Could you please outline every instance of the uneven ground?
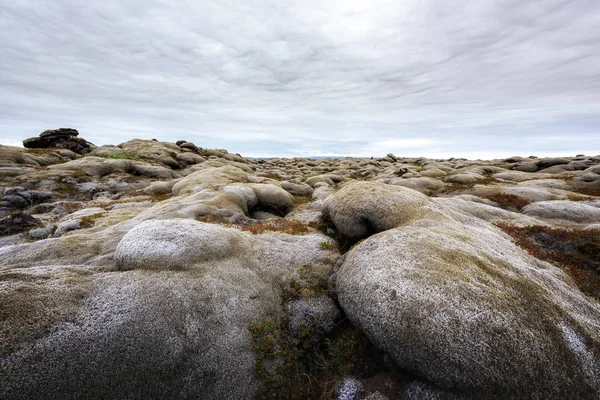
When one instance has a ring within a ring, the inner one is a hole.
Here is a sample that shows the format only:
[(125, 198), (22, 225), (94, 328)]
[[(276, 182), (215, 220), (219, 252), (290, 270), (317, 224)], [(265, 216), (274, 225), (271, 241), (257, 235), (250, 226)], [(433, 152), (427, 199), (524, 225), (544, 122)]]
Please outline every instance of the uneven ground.
[(252, 160), (221, 150), (201, 149), (192, 144), (134, 140), (115, 146), (101, 146), (84, 157), (67, 150), (0, 147), (0, 399), (121, 399), (125, 398), (228, 399), (274, 398), (297, 399), (466, 399), (473, 398), (598, 399), (600, 393), (600, 157), (524, 158), (484, 161), (386, 157), (381, 159), (282, 159)]

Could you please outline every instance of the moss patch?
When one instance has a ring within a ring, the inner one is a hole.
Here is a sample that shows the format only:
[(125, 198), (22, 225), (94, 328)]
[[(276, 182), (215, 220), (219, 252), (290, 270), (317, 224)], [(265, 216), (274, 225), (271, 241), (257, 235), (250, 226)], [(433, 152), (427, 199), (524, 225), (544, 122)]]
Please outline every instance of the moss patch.
[(302, 176), (300, 179), (301, 182), (303, 182), (307, 180), (307, 179), (312, 177), (321, 175), (321, 173), (317, 172), (312, 172)]
[(485, 195), (481, 197), (493, 201), (500, 205), (501, 208), (512, 210), (519, 210), (528, 205), (532, 203), (519, 197), (515, 195), (504, 193), (497, 193), (495, 194)]
[(333, 241), (323, 241), (319, 243), (319, 249), (326, 250), (333, 249), (337, 247), (337, 244)]
[(81, 227), (84, 228), (90, 228), (94, 226), (95, 224), (95, 220), (102, 217), (105, 213), (96, 213), (94, 214), (85, 216), (80, 219), (81, 221)]
[(139, 154), (121, 153), (113, 153), (111, 154), (106, 154), (94, 155), (94, 157), (98, 157), (110, 159), (125, 159), (137, 161), (143, 161)]

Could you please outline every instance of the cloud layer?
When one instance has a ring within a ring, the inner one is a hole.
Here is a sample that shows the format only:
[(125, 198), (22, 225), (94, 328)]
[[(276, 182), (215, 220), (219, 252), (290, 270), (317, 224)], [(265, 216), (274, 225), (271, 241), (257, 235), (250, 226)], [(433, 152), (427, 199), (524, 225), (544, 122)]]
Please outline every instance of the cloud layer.
[(380, 155), (391, 152), (403, 155), (489, 157), (510, 155), (600, 154), (600, 2), (584, 0), (448, 0), (298, 1), (169, 1), (163, 0), (82, 2), (74, 0), (23, 1), (6, 2), (0, 11), (0, 143), (13, 143), (50, 128), (69, 126), (80, 130), (83, 137), (97, 144), (116, 144), (135, 137), (174, 141), (185, 138), (203, 147), (224, 148), (250, 156), (330, 155)]

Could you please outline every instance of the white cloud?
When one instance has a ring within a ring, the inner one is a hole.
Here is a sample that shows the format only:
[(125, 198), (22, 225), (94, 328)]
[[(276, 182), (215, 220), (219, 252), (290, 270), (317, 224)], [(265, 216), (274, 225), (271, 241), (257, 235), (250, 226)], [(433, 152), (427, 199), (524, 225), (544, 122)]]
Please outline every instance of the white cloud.
[(417, 0), (331, 1), (311, 0), (220, 2), (196, 0), (173, 2), (154, 0), (121, 2), (116, 0), (81, 2), (66, 0), (43, 2), (30, 0), (4, 3), (0, 17), (0, 139), (16, 142), (50, 128), (69, 126), (79, 129), (83, 137), (98, 144), (117, 143), (135, 137), (169, 140), (189, 139), (204, 147), (218, 147), (245, 154), (281, 155), (394, 153), (465, 154), (600, 153), (597, 131), (600, 121), (600, 2), (581, 0), (467, 0), (457, 3), (444, 0)]

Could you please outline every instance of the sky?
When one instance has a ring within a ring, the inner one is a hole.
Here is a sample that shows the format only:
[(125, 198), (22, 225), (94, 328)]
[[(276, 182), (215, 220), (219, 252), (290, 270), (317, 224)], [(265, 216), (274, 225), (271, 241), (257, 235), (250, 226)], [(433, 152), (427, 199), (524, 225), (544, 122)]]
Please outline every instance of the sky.
[(188, 140), (203, 148), (222, 148), (248, 156), (382, 156), (390, 152), (400, 156), (498, 158), (511, 156), (600, 155), (600, 0), (258, 0), (254, 1), (154, 0), (10, 0), (0, 5), (0, 143), (14, 145), (47, 129), (71, 127), (96, 145), (117, 144), (135, 138), (169, 141)]

